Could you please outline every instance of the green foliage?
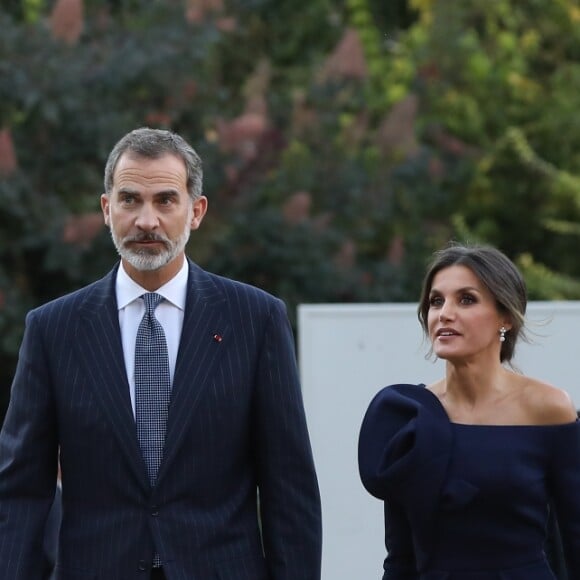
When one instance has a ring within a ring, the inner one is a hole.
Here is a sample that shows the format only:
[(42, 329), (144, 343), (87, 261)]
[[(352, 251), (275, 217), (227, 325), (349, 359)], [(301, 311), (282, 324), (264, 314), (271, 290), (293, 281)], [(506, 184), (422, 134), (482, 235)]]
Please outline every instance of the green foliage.
[(216, 58), (216, 72), (221, 83), (239, 99), (246, 80), (260, 60), (266, 57), (272, 66), (273, 84), (280, 91), (271, 97), (286, 99), (288, 88), (294, 84), (305, 82), (311, 73), (310, 64), (317, 61), (330, 51), (338, 39), (341, 32), (340, 20), (331, 0), (251, 0), (229, 0), (229, 13), (241, 23), (229, 34), (223, 37)]
[(43, 0), (22, 0), (22, 9), (25, 21), (29, 23), (33, 23), (38, 21), (41, 15), (44, 4)]
[(580, 262), (574, 257), (578, 234), (571, 225), (579, 221), (580, 172), (578, 167), (579, 133), (574, 110), (578, 89), (579, 13), (576, 3), (567, 1), (551, 2), (542, 0), (481, 2), (473, 0), (416, 1), (412, 4), (419, 12), (419, 18), (403, 42), (406, 52), (418, 71), (415, 87), (421, 96), (420, 124), (427, 138), (435, 125), (458, 153), (468, 159), (472, 170), (453, 214), (454, 237), (460, 238), (468, 233), (471, 238), (495, 244), (513, 257), (530, 256), (524, 261), (536, 296), (578, 298), (580, 293), (572, 281), (580, 276)]
[(571, 277), (553, 272), (541, 264), (536, 263), (530, 254), (525, 253), (519, 256), (517, 264), (525, 277), (530, 299), (535, 300), (559, 300), (576, 299), (580, 294), (580, 281)]

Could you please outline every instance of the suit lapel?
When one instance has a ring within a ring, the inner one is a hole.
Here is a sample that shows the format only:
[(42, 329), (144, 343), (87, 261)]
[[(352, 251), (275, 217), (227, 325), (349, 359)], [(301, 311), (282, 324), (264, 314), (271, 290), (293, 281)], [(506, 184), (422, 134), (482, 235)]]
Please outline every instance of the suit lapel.
[(104, 414), (108, 417), (121, 448), (127, 456), (136, 475), (143, 486), (150, 487), (136, 434), (135, 422), (131, 406), (129, 389), (123, 356), (115, 291), (116, 268), (104, 278), (93, 285), (89, 290), (86, 298), (80, 307), (81, 321), (79, 328), (79, 340), (77, 346), (79, 358), (85, 366), (87, 380)]
[(162, 479), (177, 451), (189, 426), (201, 396), (208, 387), (213, 370), (221, 356), (229, 338), (230, 325), (225, 313), (227, 305), (225, 298), (210, 276), (190, 261), (187, 298), (184, 319), (174, 378), (163, 461), (158, 476), (158, 482)]

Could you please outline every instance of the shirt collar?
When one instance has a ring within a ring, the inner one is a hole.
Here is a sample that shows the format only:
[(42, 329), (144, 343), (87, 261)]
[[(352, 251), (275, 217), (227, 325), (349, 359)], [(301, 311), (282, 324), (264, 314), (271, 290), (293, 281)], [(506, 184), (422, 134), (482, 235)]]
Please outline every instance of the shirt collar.
[[(181, 310), (185, 310), (187, 287), (188, 272), (189, 268), (187, 259), (184, 259), (183, 265), (179, 271), (172, 279), (155, 291), (160, 294), (169, 302)], [(122, 309), (148, 291), (135, 282), (127, 273), (121, 261), (118, 270), (116, 280), (116, 293), (118, 309)]]

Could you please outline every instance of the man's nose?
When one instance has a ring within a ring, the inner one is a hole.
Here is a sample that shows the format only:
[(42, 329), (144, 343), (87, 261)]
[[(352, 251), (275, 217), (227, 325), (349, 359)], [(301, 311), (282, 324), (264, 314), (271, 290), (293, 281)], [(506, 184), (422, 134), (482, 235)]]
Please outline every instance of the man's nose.
[(135, 225), (142, 230), (149, 231), (153, 230), (159, 226), (159, 220), (156, 212), (152, 205), (145, 203), (140, 209), (136, 220)]

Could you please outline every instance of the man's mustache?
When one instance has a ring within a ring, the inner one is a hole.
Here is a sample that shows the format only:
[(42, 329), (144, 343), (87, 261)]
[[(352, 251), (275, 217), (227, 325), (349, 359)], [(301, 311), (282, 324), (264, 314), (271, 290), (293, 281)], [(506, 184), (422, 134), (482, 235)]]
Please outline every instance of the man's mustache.
[(124, 243), (139, 242), (160, 242), (165, 244), (169, 244), (169, 240), (165, 237), (158, 234), (152, 233), (144, 233), (142, 234), (138, 234), (124, 238)]

